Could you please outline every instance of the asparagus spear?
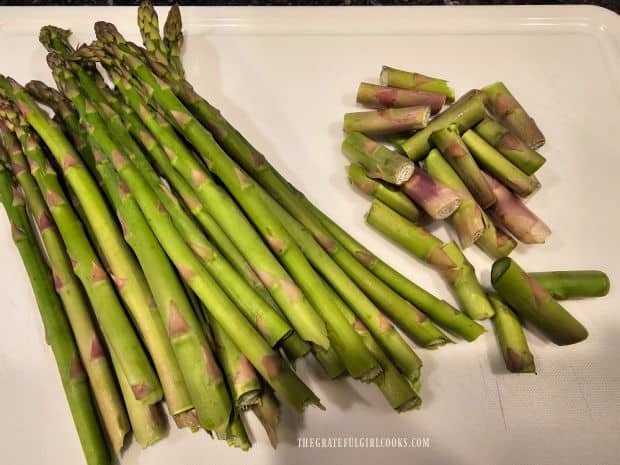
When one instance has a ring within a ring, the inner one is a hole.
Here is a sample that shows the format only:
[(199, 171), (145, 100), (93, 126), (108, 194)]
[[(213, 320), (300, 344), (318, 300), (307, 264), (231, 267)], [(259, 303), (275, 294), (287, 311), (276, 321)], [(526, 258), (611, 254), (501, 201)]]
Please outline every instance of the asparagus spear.
[(461, 204), (454, 214), (449, 218), (457, 233), (462, 247), (464, 248), (469, 246), (476, 242), (484, 233), (487, 227), (486, 216), (478, 205), (461, 179), (446, 160), (437, 149), (433, 149), (428, 155), (425, 160), (425, 167), (428, 173), (436, 180), (458, 192), (463, 200)]
[(429, 106), (412, 106), (414, 107), (394, 108), (369, 111), (346, 113), (344, 116), (344, 132), (360, 132), (369, 135), (385, 135), (420, 129), (427, 126), (431, 111)]
[(589, 332), (573, 316), (554, 300), (550, 293), (535, 279), (530, 276), (512, 259), (506, 257), (498, 260), (493, 264), (491, 275), (492, 284), (500, 296), (517, 314), (537, 327), (553, 342), (559, 345), (565, 345), (577, 343), (587, 338)]
[(486, 116), (485, 103), (486, 97), (484, 93), (476, 90), (472, 90), (464, 95), (456, 102), (446, 110), (438, 115), (430, 121), (427, 127), (417, 132), (406, 141), (401, 144), (402, 149), (411, 159), (416, 160), (422, 159), (431, 149), (429, 138), (432, 133), (449, 125), (455, 123), (461, 133), (472, 127)]
[(454, 123), (445, 128), (441, 129), (433, 133), (430, 138), (431, 142), (436, 146), (466, 186), (468, 190), (480, 206), (485, 209), (489, 207), (495, 203), (495, 196), (490, 186), (476, 162), (460, 137), (458, 129)]
[(535, 372), (535, 364), (520, 323), (518, 318), (509, 307), (502, 302), (498, 295), (494, 293), (490, 293), (488, 297), (494, 308), (495, 312), (493, 319), (494, 326), (505, 363), (508, 370), (515, 373), (530, 373)]
[(531, 175), (535, 172), (545, 163), (546, 159), (536, 151), (530, 148), (513, 133), (496, 121), (490, 118), (486, 118), (475, 126), (474, 130), (484, 139), (511, 162), (526, 174)]
[[(89, 242), (82, 226), (70, 205), (57, 178), (55, 171), (43, 156), (41, 150), (32, 150), (26, 155), (38, 157), (29, 160), (31, 171), (44, 196), (74, 265), (74, 271), (82, 283), (94, 308), (95, 314), (112, 351), (116, 352), (125, 375), (132, 388), (137, 399), (149, 404), (159, 401), (162, 395), (161, 387), (153, 369), (117, 297), (111, 282)], [(116, 232), (115, 225), (107, 210), (107, 206), (94, 183), (72, 147), (63, 134), (36, 105), (17, 82), (0, 76), (0, 87), (17, 102), (24, 117), (43, 138), (52, 153), (64, 170), (65, 176), (77, 193), (82, 193), (84, 209), (92, 210), (88, 218), (94, 229), (108, 233), (106, 244), (112, 243)], [(37, 143), (34, 136), (30, 134), (25, 148)], [(0, 112), (6, 118), (12, 110), (5, 107)], [(124, 278), (124, 274), (116, 274), (117, 279)]]
[(482, 89), (488, 97), (490, 110), (502, 121), (504, 125), (508, 128), (531, 149), (537, 149), (545, 143), (545, 138), (533, 119), (527, 113), (502, 82), (497, 82)]
[(168, 50), (168, 60), (170, 65), (181, 78), (184, 78), (185, 73), (180, 56), (184, 40), (182, 30), (182, 22), (179, 5), (175, 3), (170, 9), (164, 25), (164, 36), (163, 41)]
[(30, 281), (45, 330), (46, 340), (53, 351), (65, 393), (86, 461), (90, 465), (107, 465), (111, 463), (111, 457), (106, 444), (103, 432), (98, 420), (88, 381), (80, 361), (79, 353), (60, 299), (54, 288), (54, 282), (38, 244), (36, 236), (29, 221), (23, 196), (6, 166), (6, 154), (2, 153), (3, 160), (0, 164), (0, 199), (11, 224), (12, 237), (21, 257)]
[(379, 181), (369, 178), (364, 168), (357, 164), (353, 164), (348, 167), (348, 175), (350, 182), (363, 192), (384, 202), (400, 214), (415, 223), (418, 220), (420, 213), (414, 203), (405, 195), (400, 191), (393, 188)]
[(554, 299), (559, 300), (577, 299), (589, 297), (600, 297), (608, 294), (610, 287), (610, 281), (607, 275), (601, 271), (585, 270), (581, 271), (565, 271), (535, 272), (528, 274), (537, 281), (551, 294)]
[(240, 415), (235, 412), (228, 428), (224, 434), (218, 434), (218, 438), (225, 440), (229, 446), (242, 449), (244, 451), (251, 449), (251, 443), (248, 437)]
[(412, 176), (404, 183), (401, 186), (402, 191), (424, 209), (429, 216), (434, 219), (444, 219), (450, 217), (454, 212), (458, 210), (463, 201), (459, 193), (440, 182), (434, 179), (423, 169), (416, 167)]
[(533, 244), (544, 243), (546, 239), (552, 232), (547, 225), (530, 210), (526, 206), (521, 199), (514, 195), (499, 182), (490, 176), (485, 174), (496, 196), (497, 200), (496, 204), (491, 207), (489, 213), (497, 222), (503, 226), (516, 238), (522, 242), (529, 244)]
[(375, 179), (380, 179), (389, 183), (399, 185), (408, 180), (414, 172), (415, 166), (410, 160), (367, 137), (359, 132), (350, 132), (345, 138), (341, 146), (342, 152), (346, 155), (348, 159), (354, 163), (358, 163), (364, 167), (368, 173), (368, 176)]
[(339, 226), (306, 199), (301, 198), (305, 205), (309, 208), (336, 239), (340, 245), (350, 252), (361, 264), (406, 299), (421, 309), (442, 327), (447, 329), (469, 341), (473, 341), (485, 331), (483, 327), (470, 319), (467, 315), (459, 311), (446, 302), (437, 298), (405, 277), (397, 271), (371, 253)]
[(517, 245), (516, 241), (501, 229), (483, 212), (483, 218), (486, 224), (486, 228), (476, 242), (476, 245), (491, 258), (495, 259), (508, 256)]
[(513, 191), (520, 196), (524, 197), (530, 195), (541, 186), (535, 177), (526, 175), (490, 145), (473, 130), (469, 130), (462, 135), (462, 139), (465, 143), (473, 156), (487, 171)]
[(119, 452), (123, 445), (125, 437), (129, 430), (129, 422), (108, 361), (91, 317), (91, 309), (83, 290), (73, 271), (65, 246), (34, 179), (27, 168), (27, 163), (19, 142), (0, 119), (0, 148), (4, 142), (14, 175), (24, 194), (26, 202), (34, 221), (37, 225), (44, 245), (56, 290), (61, 299), (75, 338), (82, 362), (88, 376), (105, 431), (114, 451)]
[(278, 440), (277, 433), (277, 429), (280, 419), (280, 407), (277, 400), (269, 388), (265, 388), (258, 404), (253, 407), (253, 411), (263, 426), (266, 432), (271, 445), (275, 450), (277, 447)]
[(362, 82), (359, 86), (356, 98), (357, 102), (369, 107), (379, 109), (394, 107), (398, 108), (402, 107), (425, 106), (430, 107), (431, 115), (440, 111), (446, 101), (446, 96), (438, 92), (431, 92), (419, 90), (412, 90), (393, 87), (388, 87)]
[(454, 102), (454, 91), (448, 85), (446, 80), (431, 77), (418, 73), (406, 71), (383, 65), (380, 75), (380, 81), (382, 85), (392, 86), (399, 88), (420, 90), (441, 93), (445, 95), (448, 103)]

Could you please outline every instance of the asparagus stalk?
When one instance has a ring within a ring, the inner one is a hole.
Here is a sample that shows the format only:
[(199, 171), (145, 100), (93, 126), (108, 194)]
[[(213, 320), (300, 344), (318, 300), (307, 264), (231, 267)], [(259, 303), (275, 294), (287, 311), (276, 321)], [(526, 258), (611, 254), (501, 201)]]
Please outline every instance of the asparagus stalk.
[(560, 345), (574, 344), (587, 338), (589, 332), (569, 312), (564, 309), (538, 281), (530, 276), (512, 259), (506, 257), (498, 260), (494, 263), (491, 273), (492, 284), (500, 296), (517, 314), (537, 327), (554, 343)]
[(482, 89), (488, 97), (488, 102), (491, 112), (499, 118), (505, 126), (509, 129), (522, 141), (531, 149), (536, 149), (542, 146), (545, 142), (545, 138), (533, 119), (529, 115), (514, 97), (502, 82), (497, 82)]
[(185, 73), (181, 58), (181, 52), (184, 40), (182, 29), (182, 22), (179, 5), (175, 3), (170, 9), (164, 25), (164, 34), (163, 41), (168, 50), (168, 60), (170, 65), (181, 78), (185, 78)]
[(414, 107), (394, 108), (369, 111), (346, 113), (344, 116), (344, 132), (360, 132), (369, 135), (385, 135), (420, 129), (427, 126), (431, 111), (429, 106), (412, 106)]
[(610, 287), (610, 281), (607, 275), (603, 271), (585, 270), (578, 271), (563, 271), (537, 272), (529, 273), (529, 275), (541, 284), (551, 295), (554, 299), (559, 300), (578, 299), (590, 297), (600, 297), (608, 294)]
[(280, 419), (280, 407), (277, 400), (269, 388), (265, 388), (260, 399), (259, 403), (251, 408), (263, 426), (266, 432), (271, 445), (275, 450), (277, 447), (278, 440), (277, 433), (277, 429)]
[(494, 204), (496, 199), (494, 193), (486, 179), (459, 135), (458, 129), (454, 123), (445, 128), (441, 129), (433, 133), (430, 138), (431, 142), (436, 146), (466, 186), (468, 190), (479, 205), (485, 209)]
[(464, 310), (471, 319), (477, 320), (493, 317), (494, 311), (485, 294), (476, 276), (474, 268), (454, 242), (450, 242), (443, 247), (444, 252), (452, 259), (455, 264), (454, 268), (445, 272), (444, 275), (451, 284), (458, 300)]
[(536, 371), (533, 356), (530, 351), (522, 328), (518, 318), (509, 307), (502, 302), (498, 295), (494, 293), (490, 293), (488, 297), (494, 308), (495, 314), (493, 318), (493, 322), (503, 357), (508, 370), (515, 373), (531, 373)]
[(462, 135), (462, 139), (465, 143), (473, 156), (480, 165), (491, 174), (509, 188), (521, 197), (525, 197), (531, 194), (538, 189), (540, 185), (536, 178), (525, 174), (505, 158), (473, 130), (469, 130)]
[[(348, 303), (377, 339), (386, 349), (390, 353), (402, 372), (412, 379), (417, 378), (421, 362), (412, 350), (406, 345), (386, 318), (372, 303), (350, 280), (347, 276), (304, 228), (276, 202), (267, 193), (263, 193), (267, 202), (309, 258), (313, 264), (321, 273), (325, 279)], [(425, 347), (434, 348), (447, 342), (447, 338), (433, 326), (427, 317), (409, 303), (401, 299), (394, 299), (393, 304), (389, 309), (388, 315), (417, 343)]]
[(378, 199), (388, 205), (397, 212), (411, 221), (416, 222), (419, 218), (420, 212), (413, 202), (405, 195), (400, 191), (393, 188), (379, 181), (369, 178), (364, 168), (357, 164), (353, 164), (348, 167), (348, 176), (351, 183), (364, 193)]
[(369, 177), (376, 179), (380, 179), (389, 183), (399, 185), (408, 180), (414, 172), (415, 166), (412, 162), (405, 157), (393, 151), (358, 132), (350, 132), (345, 138), (342, 144), (342, 152), (346, 155), (348, 159), (354, 163), (358, 163), (364, 167), (367, 172)]
[(106, 434), (114, 451), (119, 452), (123, 445), (125, 437), (129, 430), (129, 422), (109, 363), (102, 346), (90, 313), (91, 309), (83, 290), (73, 271), (65, 246), (34, 179), (27, 168), (27, 162), (18, 141), (0, 119), (0, 139), (7, 149), (14, 175), (24, 194), (27, 206), (39, 230), (43, 242), (54, 281), (56, 291), (60, 297), (73, 332), (82, 362), (89, 379)]
[(431, 92), (419, 90), (412, 90), (393, 87), (388, 87), (362, 82), (359, 86), (356, 98), (357, 102), (371, 108), (382, 109), (394, 107), (399, 108), (403, 107), (424, 106), (430, 107), (431, 115), (440, 111), (446, 101), (446, 96), (438, 92)]
[(366, 221), (376, 229), (400, 245), (420, 259), (426, 262), (441, 272), (448, 270), (454, 267), (454, 263), (446, 254), (442, 248), (443, 242), (423, 228), (410, 222), (391, 209), (387, 205), (375, 199), (372, 202), (371, 207), (366, 217)]
[[(79, 352), (61, 302), (55, 291), (53, 279), (49, 272), (43, 255), (38, 245), (36, 236), (28, 219), (23, 196), (7, 168), (4, 159), (0, 164), (0, 199), (11, 224), (12, 237), (21, 257), (30, 280), (45, 330), (46, 340), (53, 351), (65, 393), (86, 461), (90, 465), (107, 465), (111, 463), (111, 457), (106, 444), (103, 432), (98, 420), (88, 381), (80, 361)], [(7, 155), (2, 153), (2, 159)]]
[(448, 85), (447, 81), (442, 79), (430, 77), (419, 73), (411, 72), (383, 65), (380, 75), (380, 81), (382, 85), (392, 86), (397, 88), (421, 90), (422, 91), (437, 92), (445, 95), (448, 103), (453, 102), (455, 97), (454, 92)]
[(531, 175), (535, 172), (545, 163), (546, 159), (536, 151), (530, 148), (513, 133), (496, 121), (490, 118), (486, 118), (475, 126), (474, 130), (484, 139), (511, 162), (527, 175)]
[(425, 167), (427, 171), (436, 181), (441, 183), (458, 192), (463, 200), (459, 207), (451, 217), (450, 221), (457, 233), (462, 247), (465, 248), (477, 242), (484, 233), (487, 227), (486, 216), (483, 211), (472, 196), (463, 181), (437, 149), (433, 149), (428, 155), (425, 160)]
[(167, 61), (169, 51), (166, 43), (160, 37), (158, 17), (151, 0), (142, 0), (139, 6), (137, 16), (139, 29), (145, 45), (148, 56), (153, 56), (156, 61)]
[(325, 373), (330, 379), (335, 379), (347, 374), (347, 369), (337, 352), (332, 345), (326, 350), (318, 348), (313, 348), (312, 351), (314, 356)]
[(463, 200), (459, 193), (433, 178), (423, 169), (416, 167), (411, 177), (404, 183), (401, 186), (402, 191), (419, 205), (432, 219), (444, 219), (449, 217), (460, 208)]
[(508, 256), (517, 245), (516, 241), (501, 229), (483, 212), (483, 218), (486, 224), (486, 228), (476, 242), (476, 245), (491, 258), (495, 259)]
[(229, 446), (242, 449), (244, 451), (251, 449), (251, 443), (248, 437), (240, 415), (238, 413), (234, 413), (230, 425), (224, 434), (218, 434), (218, 437), (225, 440)]
[[(116, 352), (125, 375), (137, 399), (149, 404), (159, 401), (162, 395), (161, 387), (153, 369), (117, 297), (111, 282), (88, 240), (82, 225), (70, 205), (57, 178), (56, 172), (43, 156), (40, 150), (25, 150), (29, 160), (32, 174), (44, 196), (74, 265), (74, 271), (82, 283), (94, 308), (95, 314), (112, 351)], [(76, 193), (80, 193), (84, 211), (90, 210), (89, 221), (95, 230), (107, 232), (106, 245), (113, 244), (117, 228), (107, 210), (107, 206), (97, 187), (62, 132), (32, 100), (16, 82), (0, 76), (0, 87), (18, 103), (23, 116), (41, 136), (64, 171), (66, 177)], [(38, 146), (32, 133), (29, 137), (25, 148)], [(4, 116), (18, 117), (16, 113), (9, 114), (12, 110), (5, 107), (0, 113)], [(124, 274), (118, 273), (115, 278), (121, 283), (128, 281)], [(120, 293), (127, 292), (127, 286)]]
[(499, 182), (487, 174), (486, 177), (496, 196), (497, 200), (496, 204), (491, 207), (489, 213), (495, 220), (509, 231), (514, 237), (522, 242), (529, 244), (535, 244), (544, 243), (546, 239), (552, 232), (547, 225), (530, 210), (526, 206), (521, 199), (514, 195)]
[(459, 311), (443, 300), (439, 299), (414, 283), (371, 253), (326, 215), (304, 198), (305, 205), (314, 212), (321, 222), (344, 248), (350, 252), (361, 264), (406, 299), (421, 309), (441, 326), (469, 341), (473, 341), (485, 331), (483, 327), (471, 319), (465, 314)]
[(449, 125), (455, 123), (461, 133), (472, 127), (486, 116), (485, 103), (486, 97), (484, 93), (476, 90), (472, 90), (464, 95), (456, 102), (446, 110), (438, 115), (430, 121), (427, 127), (417, 132), (406, 141), (401, 144), (402, 149), (411, 159), (416, 160), (422, 159), (431, 149), (429, 139), (432, 133)]

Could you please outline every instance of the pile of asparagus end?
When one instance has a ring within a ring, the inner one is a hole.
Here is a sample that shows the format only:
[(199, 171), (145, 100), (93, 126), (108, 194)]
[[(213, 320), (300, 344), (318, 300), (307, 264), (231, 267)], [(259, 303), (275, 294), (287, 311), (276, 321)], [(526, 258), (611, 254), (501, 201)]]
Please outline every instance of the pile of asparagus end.
[[(541, 186), (535, 174), (547, 160), (537, 151), (546, 140), (535, 122), (501, 81), (478, 90), (471, 90), (454, 103), (454, 93), (445, 80), (384, 65), (380, 74), (380, 85), (364, 82), (358, 87), (357, 102), (372, 110), (345, 114), (342, 152), (352, 163), (348, 168), (348, 178), (355, 188), (371, 197), (372, 203), (366, 218), (368, 224), (440, 273), (450, 285), (464, 314), (472, 320), (492, 318), (506, 366), (511, 372), (535, 372), (535, 365), (521, 326), (523, 319), (540, 330), (557, 345), (573, 344), (586, 339), (588, 331), (556, 301), (564, 299), (604, 296), (609, 292), (609, 278), (601, 271), (571, 271), (527, 273), (508, 256), (519, 242), (527, 244), (543, 244), (551, 232), (550, 228), (526, 206), (524, 200)], [(474, 244), (494, 260), (490, 280), (496, 292), (485, 292), (463, 250)], [(424, 228), (429, 222), (446, 219), (458, 238), (461, 247), (454, 241), (446, 243)], [(430, 312), (430, 317), (441, 324)]]

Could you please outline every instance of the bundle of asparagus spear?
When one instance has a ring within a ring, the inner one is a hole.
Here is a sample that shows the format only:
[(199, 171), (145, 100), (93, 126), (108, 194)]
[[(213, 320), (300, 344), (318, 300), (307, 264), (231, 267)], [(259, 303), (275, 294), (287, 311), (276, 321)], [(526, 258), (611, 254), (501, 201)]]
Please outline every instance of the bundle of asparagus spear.
[[(345, 114), (342, 152), (352, 163), (348, 168), (348, 176), (352, 185), (372, 198), (371, 208), (366, 216), (368, 224), (438, 271), (450, 284), (461, 307), (472, 320), (492, 318), (507, 368), (514, 372), (535, 372), (535, 365), (522, 329), (520, 318), (539, 328), (553, 342), (560, 345), (576, 343), (587, 338), (587, 330), (559, 304), (556, 300), (607, 295), (610, 279), (601, 271), (577, 271), (526, 273), (508, 256), (520, 241), (526, 244), (542, 244), (552, 231), (524, 204), (524, 198), (534, 193), (541, 185), (534, 174), (547, 160), (536, 150), (544, 144), (545, 138), (535, 122), (501, 81), (479, 90), (471, 90), (441, 113), (443, 106), (454, 101), (454, 93), (445, 80), (385, 66), (380, 73), (381, 86), (364, 82), (358, 87), (357, 102), (374, 110)], [(461, 250), (474, 244), (495, 261), (491, 273), (491, 282), (497, 293), (487, 293), (479, 282), (474, 269)], [(426, 222), (447, 219), (459, 240), (461, 248), (453, 240), (447, 244), (424, 228)]]

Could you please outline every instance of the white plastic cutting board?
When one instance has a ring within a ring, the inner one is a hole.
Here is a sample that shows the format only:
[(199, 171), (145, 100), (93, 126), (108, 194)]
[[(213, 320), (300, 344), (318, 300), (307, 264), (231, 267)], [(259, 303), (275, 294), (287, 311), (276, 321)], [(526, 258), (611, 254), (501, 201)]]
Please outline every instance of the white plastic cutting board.
[[(344, 169), (346, 162), (340, 151), (342, 113), (355, 110), (355, 89), (361, 80), (377, 81), (382, 63), (449, 79), (458, 93), (502, 79), (540, 124), (549, 142), (540, 150), (548, 160), (539, 175), (543, 188), (528, 203), (555, 231), (545, 246), (522, 247), (513, 255), (529, 270), (600, 268), (612, 277), (612, 291), (607, 298), (565, 304), (591, 331), (587, 342), (561, 349), (528, 332), (539, 375), (513, 375), (506, 372), (491, 331), (473, 344), (462, 342), (433, 352), (418, 350), (425, 363), (421, 411), (399, 415), (391, 411), (376, 389), (348, 380), (327, 382), (312, 362), (303, 363), (299, 370), (327, 407), (326, 413), (313, 408), (300, 418), (285, 409), (279, 449), (273, 452), (256, 421), (250, 421), (255, 445), (246, 455), (204, 435), (172, 430), (167, 439), (143, 452), (133, 443), (121, 458), (124, 464), (172, 465), (405, 463), (451, 465), (612, 465), (620, 463), (620, 335), (619, 296), (614, 286), (620, 278), (618, 245), (620, 184), (620, 16), (596, 7), (189, 8), (182, 8), (187, 40), (184, 58), (189, 78), (291, 181), (334, 218), (393, 266), (440, 296), (452, 300), (447, 288), (437, 275), (368, 228), (362, 219), (369, 202), (349, 188)], [(10, 465), (70, 465), (83, 463), (82, 455), (23, 267), (12, 243), (5, 215), (0, 213), (0, 463)], [(76, 41), (91, 41), (94, 20), (112, 20), (127, 37), (137, 41), (136, 8), (14, 8), (0, 8), (0, 71), (23, 82), (34, 78), (52, 82), (37, 37), (40, 26), (50, 23), (73, 29)], [(298, 448), (297, 437), (331, 437), (429, 437), (430, 448), (338, 449)], [(491, 262), (475, 249), (466, 251), (486, 283)]]

